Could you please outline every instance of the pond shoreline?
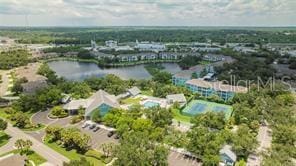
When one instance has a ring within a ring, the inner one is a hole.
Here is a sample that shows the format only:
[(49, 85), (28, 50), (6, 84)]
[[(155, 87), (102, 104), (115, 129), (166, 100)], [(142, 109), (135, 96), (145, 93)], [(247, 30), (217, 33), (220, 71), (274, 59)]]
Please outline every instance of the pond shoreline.
[[(95, 63), (91, 61), (80, 61), (76, 59), (64, 59), (58, 58), (60, 59), (52, 59), (49, 61), (43, 61), (48, 64), (51, 69), (55, 71), (58, 75), (70, 80), (82, 80), (89, 77), (93, 76), (98, 77), (102, 77), (108, 74), (114, 74), (122, 78), (123, 79), (148, 79), (152, 78), (152, 75), (146, 70), (145, 65), (146, 64), (141, 64), (125, 66), (105, 67), (101, 67)], [(172, 74), (176, 73), (182, 70), (178, 65), (177, 63), (171, 63), (166, 62), (162, 63), (158, 63), (164, 66), (163, 70), (168, 72)]]
[(40, 60), (45, 63), (46, 63), (54, 61), (73, 61), (89, 63), (94, 63), (101, 67), (106, 68), (115, 67), (113, 68), (120, 67), (133, 66), (145, 64), (165, 63), (177, 63), (181, 61), (179, 60), (158, 60), (160, 59), (154, 60), (149, 60), (133, 62), (128, 62), (114, 63), (104, 64), (100, 64), (98, 60), (94, 59), (85, 59), (74, 57), (57, 57), (53, 58), (49, 58)]

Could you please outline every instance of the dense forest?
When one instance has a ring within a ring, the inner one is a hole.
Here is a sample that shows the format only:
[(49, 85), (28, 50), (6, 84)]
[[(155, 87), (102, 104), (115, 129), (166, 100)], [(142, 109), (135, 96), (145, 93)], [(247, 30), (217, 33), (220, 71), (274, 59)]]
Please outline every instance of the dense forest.
[(220, 27), (215, 28), (189, 27), (124, 27), (78, 28), (63, 28), (10, 28), (8, 29), (2, 28), (0, 32), (0, 36), (7, 36), (17, 38), (20, 43), (45, 43), (68, 44), (86, 44), (90, 43), (90, 40), (96, 40), (96, 42), (103, 44), (104, 41), (109, 40), (117, 40), (120, 42), (134, 42), (136, 39), (140, 41), (173, 42), (204, 42), (209, 41), (222, 43), (229, 42), (256, 43), (291, 43), (296, 42), (296, 29), (290, 28), (243, 28)]
[(31, 55), (27, 50), (23, 50), (22, 49), (18, 50), (12, 50), (0, 52), (0, 60), (1, 58), (0, 65), (0, 69), (10, 69), (15, 67), (22, 66), (26, 65), (29, 61), (29, 59)]

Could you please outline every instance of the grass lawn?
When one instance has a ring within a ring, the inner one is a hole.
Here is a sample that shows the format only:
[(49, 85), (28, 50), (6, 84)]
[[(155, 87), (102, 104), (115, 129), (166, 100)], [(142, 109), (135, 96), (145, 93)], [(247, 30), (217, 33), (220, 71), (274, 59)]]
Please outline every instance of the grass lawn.
[(153, 96), (153, 91), (151, 90), (144, 90), (146, 91), (141, 91), (141, 94), (144, 95), (149, 96)]
[(5, 133), (0, 131), (0, 147), (4, 146), (7, 142), (8, 144), (8, 142), (11, 137)]
[(177, 109), (172, 109), (173, 117), (174, 119), (178, 121), (190, 123), (191, 117), (189, 116), (183, 115), (179, 112), (181, 111)]
[(101, 160), (102, 154), (94, 150), (90, 150), (83, 155), (76, 152), (76, 150), (72, 150), (68, 151), (64, 148), (60, 146), (54, 142), (51, 142), (45, 141), (45, 144), (54, 150), (63, 155), (71, 160), (78, 160), (82, 157), (84, 157), (90, 162), (94, 165), (98, 166), (102, 166), (106, 164)]
[[(44, 158), (33, 151), (32, 150), (28, 150), (30, 151), (26, 154), (23, 154), (27, 156), (28, 160), (30, 160), (34, 162), (36, 164), (34, 165), (39, 165), (44, 163), (48, 160), (44, 159)], [(16, 149), (17, 150), (13, 150), (9, 152), (2, 154), (0, 154), (0, 157), (2, 157), (12, 153), (15, 154), (21, 153), (20, 152), (20, 150)]]
[[(15, 124), (14, 121), (9, 120), (9, 116), (12, 115), (7, 113), (4, 111), (8, 109), (13, 109), (9, 107), (5, 107), (7, 108), (0, 108), (0, 117), (11, 123), (13, 125)], [(28, 128), (22, 129), (24, 131), (36, 131), (44, 128), (46, 126), (42, 124), (38, 125), (40, 126)], [(35, 113), (33, 112), (26, 112), (22, 113), (23, 115), (28, 117), (30, 120), (31, 116)]]
[(48, 160), (45, 159), (41, 156), (33, 151), (29, 151), (31, 152), (28, 152), (27, 156), (28, 158), (28, 160), (32, 160), (35, 164), (35, 165), (39, 165), (46, 162)]
[(127, 98), (120, 101), (122, 104), (139, 104), (141, 100), (140, 98)]

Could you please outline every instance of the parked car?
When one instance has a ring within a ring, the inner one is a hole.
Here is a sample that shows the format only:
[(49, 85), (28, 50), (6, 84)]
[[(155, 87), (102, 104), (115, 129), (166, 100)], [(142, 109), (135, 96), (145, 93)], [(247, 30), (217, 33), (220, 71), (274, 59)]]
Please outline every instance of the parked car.
[(94, 129), (96, 126), (96, 124), (91, 124), (89, 127), (89, 129)]
[(82, 128), (85, 128), (89, 126), (90, 124), (86, 122), (82, 125)]
[(93, 131), (95, 132), (99, 130), (101, 128), (98, 126), (96, 126)]
[(120, 137), (117, 133), (114, 138), (115, 139), (119, 139)]
[(107, 136), (110, 137), (112, 137), (113, 136), (115, 132), (114, 131), (110, 131)]

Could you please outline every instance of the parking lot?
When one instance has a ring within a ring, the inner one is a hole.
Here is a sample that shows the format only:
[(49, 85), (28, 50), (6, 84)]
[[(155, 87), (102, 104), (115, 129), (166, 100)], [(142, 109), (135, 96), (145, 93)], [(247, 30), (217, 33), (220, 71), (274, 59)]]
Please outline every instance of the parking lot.
[(116, 134), (111, 135), (109, 138), (108, 133), (111, 132), (101, 127), (96, 131), (95, 132), (95, 128), (91, 129), (89, 127), (91, 126), (88, 126), (84, 128), (82, 127), (85, 122), (82, 123), (79, 123), (76, 127), (82, 131), (80, 132), (82, 132), (91, 136), (91, 144), (92, 148), (100, 150), (101, 149), (101, 145), (105, 143), (112, 143), (117, 144), (119, 143), (119, 139), (115, 139), (116, 135)]
[(201, 166), (201, 162), (199, 162), (199, 161), (195, 159), (190, 157), (186, 157), (186, 156), (180, 153), (172, 151), (171, 150), (168, 156), (168, 165), (171, 166)]

